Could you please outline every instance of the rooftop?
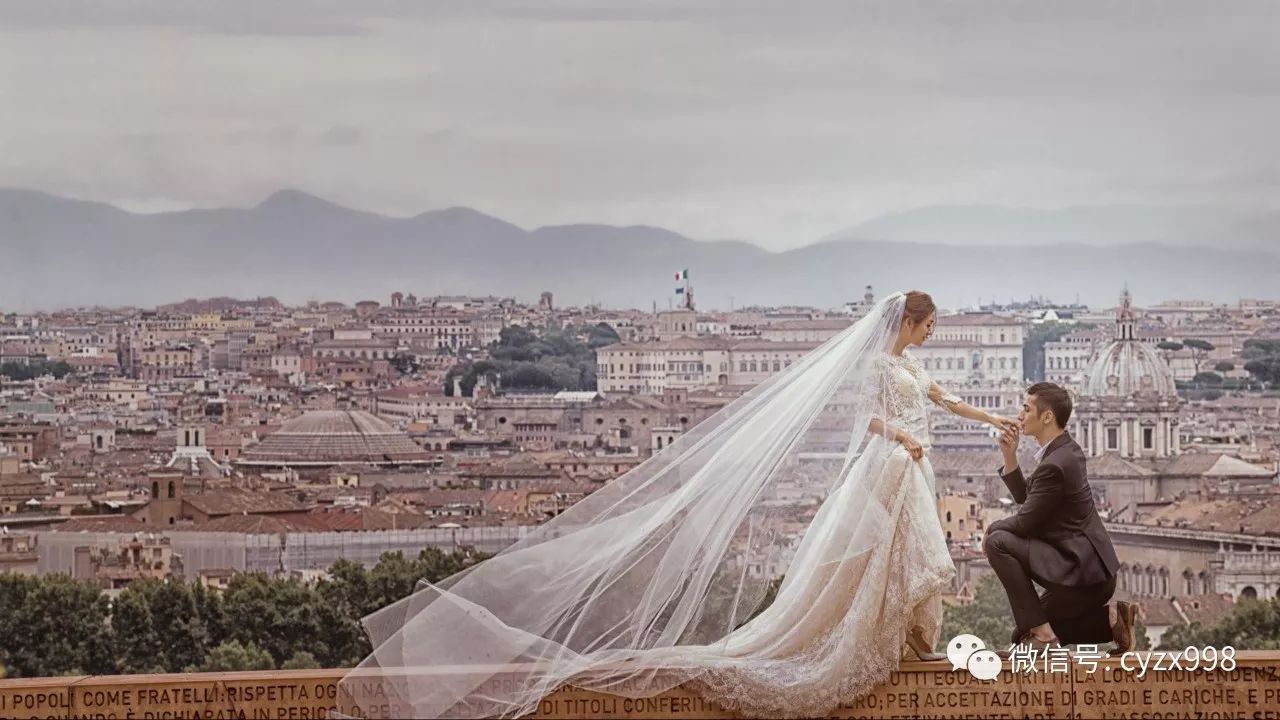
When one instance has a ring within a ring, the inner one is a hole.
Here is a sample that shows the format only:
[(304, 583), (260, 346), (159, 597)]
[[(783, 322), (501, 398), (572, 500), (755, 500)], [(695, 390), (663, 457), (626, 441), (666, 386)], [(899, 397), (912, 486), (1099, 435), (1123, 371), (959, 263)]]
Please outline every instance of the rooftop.
[(288, 421), (258, 444), (244, 451), (237, 462), (242, 465), (278, 467), (301, 466), (327, 466), (351, 464), (386, 466), (425, 464), (431, 461), (432, 455), (412, 441), (408, 436), (372, 414), (357, 410), (315, 410)]

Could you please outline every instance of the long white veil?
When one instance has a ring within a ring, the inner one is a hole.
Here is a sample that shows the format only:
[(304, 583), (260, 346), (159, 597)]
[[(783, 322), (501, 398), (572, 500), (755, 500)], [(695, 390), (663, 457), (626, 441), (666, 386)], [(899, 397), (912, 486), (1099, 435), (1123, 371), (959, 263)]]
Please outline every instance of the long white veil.
[[(422, 582), (414, 594), (363, 619), (375, 650), (339, 683), (338, 711), (355, 717), (515, 717), (537, 709), (539, 701), (562, 684), (632, 697), (647, 697), (694, 679), (705, 671), (729, 636), (759, 609), (772, 580), (786, 572), (800, 545), (824, 548), (822, 558), (805, 560), (807, 569), (861, 555), (886, 538), (884, 511), (871, 495), (881, 467), (865, 449), (873, 418), (886, 417), (881, 383), (884, 354), (899, 333), (905, 295), (896, 292), (879, 302), (864, 318), (732, 402), (638, 466), (610, 482), (493, 557), (436, 584)], [(822, 528), (810, 524), (820, 503), (839, 485), (842, 506)], [(789, 573), (778, 594), (780, 604), (793, 577)], [(826, 541), (810, 543), (820, 533)]]

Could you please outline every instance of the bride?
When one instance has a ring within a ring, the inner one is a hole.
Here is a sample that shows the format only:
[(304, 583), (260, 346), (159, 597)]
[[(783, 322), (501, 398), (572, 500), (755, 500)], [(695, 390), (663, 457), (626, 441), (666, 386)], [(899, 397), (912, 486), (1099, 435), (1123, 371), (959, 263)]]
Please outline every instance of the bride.
[(564, 684), (630, 698), (645, 698), (682, 685), (723, 708), (756, 717), (819, 717), (866, 694), (899, 664), (907, 646), (917, 658), (930, 659), (941, 621), (940, 594), (955, 574), (936, 509), (926, 408), (930, 402), (962, 417), (999, 426), (1013, 424), (964, 403), (935, 384), (907, 347), (922, 344), (931, 336), (937, 313), (930, 295), (914, 291), (886, 296), (861, 320), (738, 398), (629, 472), (611, 481), (498, 554), (434, 585), (423, 581), (414, 594), (363, 619), (375, 650), (339, 684), (339, 711), (361, 717), (515, 717), (534, 711), (545, 696)]

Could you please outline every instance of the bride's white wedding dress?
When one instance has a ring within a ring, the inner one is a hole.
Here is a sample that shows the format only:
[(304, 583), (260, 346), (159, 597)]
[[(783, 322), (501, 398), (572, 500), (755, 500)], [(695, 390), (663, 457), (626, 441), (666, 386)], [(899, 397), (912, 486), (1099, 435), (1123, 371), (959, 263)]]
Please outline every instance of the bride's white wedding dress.
[[(715, 703), (753, 717), (820, 716), (869, 692), (901, 662), (905, 635), (917, 625), (934, 641), (941, 621), (940, 593), (955, 574), (937, 514), (926, 411), (929, 401), (951, 408), (959, 401), (936, 386), (915, 357), (886, 353), (900, 333), (905, 294), (892, 293), (852, 326), (734, 400), (638, 466), (601, 487), (493, 557), (436, 583), (421, 582), (417, 592), (364, 618), (374, 651), (339, 684), (339, 705), (361, 716), (456, 718), (518, 717), (537, 709), (542, 699), (564, 684), (629, 697), (647, 697), (683, 685)], [(882, 422), (908, 433), (927, 450), (920, 460), (876, 430)], [(773, 603), (753, 617), (771, 577), (781, 567), (786, 573)]]
[(849, 494), (849, 484), (838, 486), (821, 506), (805, 534), (773, 604), (706, 651), (715, 657), (698, 657), (703, 648), (671, 647), (674, 662), (711, 665), (708, 671), (686, 685), (708, 699), (752, 717), (820, 716), (867, 693), (900, 664), (905, 636), (916, 625), (923, 627), (925, 637), (936, 640), (942, 613), (940, 593), (950, 582), (955, 571), (936, 509), (933, 472), (928, 457), (929, 439), (926, 406), (930, 400), (943, 407), (957, 399), (935, 386), (916, 357), (885, 355), (882, 390), (890, 424), (907, 432), (927, 450), (916, 462), (902, 445), (878, 435), (871, 438), (859, 462), (884, 463), (871, 500), (881, 505), (886, 513), (886, 538), (868, 552), (848, 556), (843, 552), (849, 537), (839, 518), (853, 503), (866, 501)]

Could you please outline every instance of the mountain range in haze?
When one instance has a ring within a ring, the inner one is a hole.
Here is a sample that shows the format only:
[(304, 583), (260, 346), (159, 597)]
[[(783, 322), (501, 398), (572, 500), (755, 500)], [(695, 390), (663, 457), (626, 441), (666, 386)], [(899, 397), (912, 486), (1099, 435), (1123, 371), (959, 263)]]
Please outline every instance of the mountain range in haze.
[(869, 283), (881, 294), (895, 288), (926, 288), (947, 308), (1036, 296), (1110, 306), (1126, 283), (1141, 305), (1175, 297), (1230, 302), (1242, 297), (1276, 298), (1280, 291), (1280, 212), (1218, 207), (1107, 206), (1041, 210), (987, 206), (937, 206), (885, 215), (796, 249), (776, 253), (742, 241), (697, 241), (658, 227), (579, 224), (525, 229), (472, 209), (451, 208), (398, 219), (350, 209), (295, 190), (278, 191), (256, 207), (134, 214), (106, 204), (62, 198), (30, 190), (0, 190), (0, 312), (96, 305), (153, 306), (192, 297), (273, 295), (292, 305), (310, 300), (386, 300), (391, 293), (503, 295), (533, 302), (543, 290), (553, 291), (558, 305), (599, 303), (607, 307), (664, 308), (674, 299), (673, 271), (689, 268), (699, 307), (796, 304), (830, 307), (860, 297)]

